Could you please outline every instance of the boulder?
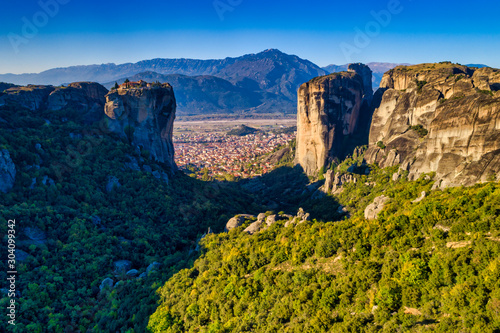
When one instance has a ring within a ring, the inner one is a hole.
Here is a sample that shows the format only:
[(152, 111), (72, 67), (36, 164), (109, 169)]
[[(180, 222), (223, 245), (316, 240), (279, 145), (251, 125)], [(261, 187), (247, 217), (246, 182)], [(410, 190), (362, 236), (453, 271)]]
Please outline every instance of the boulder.
[(134, 269), (132, 269), (128, 271), (127, 270), (126, 275), (130, 277), (134, 277), (138, 275), (138, 270)]
[[(302, 223), (306, 221), (310, 221), (310, 214), (305, 212), (303, 209), (304, 208), (299, 208), (299, 209), (295, 218), (292, 219), (293, 221), (298, 220), (298, 224)], [(288, 224), (285, 224), (285, 228), (287, 225)]]
[(270, 226), (276, 222), (277, 220), (277, 218), (279, 218), (277, 214), (275, 214), (267, 216), (265, 221), (267, 226), (269, 227)]
[(259, 220), (252, 223), (246, 228), (245, 227), (244, 232), (248, 233), (248, 234), (252, 235), (260, 230), (261, 227), (263, 223), (261, 220)]
[(148, 274), (151, 272), (156, 271), (161, 265), (161, 264), (157, 262), (154, 262), (152, 263), (147, 267), (146, 272)]
[(125, 168), (135, 171), (141, 171), (138, 161), (134, 156), (127, 155), (127, 157), (129, 160), (129, 162), (124, 162)]
[(255, 216), (247, 214), (240, 214), (238, 215), (237, 215), (232, 218), (226, 223), (225, 230), (227, 232), (242, 225), (245, 221), (245, 220), (250, 219), (255, 217)]
[(45, 244), (46, 242), (47, 237), (45, 232), (40, 229), (36, 227), (27, 227), (23, 229), (23, 233), (31, 242), (29, 243), (37, 245)]
[(101, 283), (99, 287), (100, 291), (107, 288), (107, 289), (111, 289), (113, 287), (114, 283), (113, 279), (109, 278), (105, 278)]
[(130, 270), (132, 266), (132, 262), (129, 260), (120, 260), (115, 262), (114, 261), (115, 273), (118, 273), (116, 274), (124, 273)]
[(42, 180), (43, 181), (41, 181), (44, 186), (55, 186), (55, 181), (46, 175), (45, 175)]
[(260, 213), (259, 215), (258, 213), (257, 220), (257, 221), (263, 223), (266, 218), (266, 214), (264, 213)]
[(373, 202), (367, 206), (364, 212), (364, 218), (368, 220), (375, 219), (377, 218), (379, 213), (384, 209), (385, 204), (389, 199), (389, 198), (383, 195), (380, 196), (375, 198)]
[(342, 193), (343, 189), (343, 185), (350, 183), (356, 183), (357, 181), (356, 177), (351, 174), (342, 174), (339, 172), (335, 173), (335, 176), (330, 170), (326, 174), (325, 179), (325, 183), (321, 190), (325, 193), (330, 193), (336, 195)]
[(11, 158), (8, 150), (2, 149), (0, 152), (0, 191), (6, 193), (11, 190), (14, 184), (16, 175), (16, 169), (14, 164)]
[(30, 255), (26, 252), (22, 250), (18, 249), (16, 249), (16, 261), (21, 262), (22, 262), (26, 261), (29, 256)]

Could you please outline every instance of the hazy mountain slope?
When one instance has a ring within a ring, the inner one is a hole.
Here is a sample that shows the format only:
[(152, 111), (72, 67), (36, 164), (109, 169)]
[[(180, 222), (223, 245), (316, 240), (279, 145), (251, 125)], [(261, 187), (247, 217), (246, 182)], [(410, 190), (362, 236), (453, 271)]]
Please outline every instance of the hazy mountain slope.
[(325, 71), (309, 61), (305, 60), (293, 55), (286, 54), (274, 49), (270, 49), (255, 55), (247, 55), (242, 57), (236, 62), (222, 69), (216, 76), (224, 78), (234, 83), (239, 86), (254, 90), (262, 90), (284, 96), (294, 101), (296, 100), (296, 92), (299, 86), (311, 78), (327, 74)]
[[(246, 111), (264, 113), (284, 112), (295, 113), (296, 91), (300, 85), (314, 77), (328, 74), (324, 70), (309, 61), (300, 58), (294, 55), (289, 55), (274, 49), (270, 49), (256, 54), (250, 54), (235, 58), (228, 58), (217, 60), (174, 59), (155, 59), (118, 65), (110, 64), (56, 68), (37, 74), (24, 74), (18, 75), (8, 74), (0, 75), (0, 81), (11, 82), (18, 84), (38, 83), (58, 85), (69, 82), (82, 81), (93, 81), (102, 83), (118, 81), (123, 82), (124, 78), (150, 80), (153, 74), (135, 75), (146, 72), (153, 72), (164, 75), (179, 74), (168, 78), (175, 90), (179, 99), (180, 114), (185, 113), (201, 114)], [(194, 80), (181, 75), (198, 76)]]
[[(214, 60), (182, 59), (154, 59), (141, 61), (137, 63), (90, 65), (50, 69), (37, 74), (33, 73), (25, 74), (0, 74), (0, 81), (11, 82), (17, 84), (48, 84), (59, 85), (67, 82), (84, 81), (92, 81), (103, 83), (147, 71), (152, 71), (162, 74), (207, 75), (214, 75), (224, 78), (230, 78), (240, 81), (245, 77), (251, 77), (256, 73), (272, 71), (279, 64), (285, 69), (293, 69), (301, 71), (312, 77), (325, 74), (324, 70), (312, 63), (296, 56), (288, 55), (277, 50), (272, 49), (255, 54), (250, 54), (235, 58), (229, 58)], [(248, 64), (252, 64), (252, 68), (236, 74), (248, 65)]]
[[(162, 83), (168, 82), (173, 86), (177, 102), (177, 115), (184, 115), (209, 114), (224, 113), (233, 113), (254, 108), (260, 105), (263, 94), (239, 87), (234, 85), (228, 81), (214, 76), (205, 75), (201, 76), (189, 76), (176, 74), (166, 75), (153, 72), (145, 72), (129, 77), (129, 80), (135, 81), (143, 80), (149, 82), (153, 82), (158, 81)], [(113, 87), (114, 81), (104, 84), (109, 88)], [(119, 78), (117, 82), (122, 83), (126, 78)]]
[(11, 82), (18, 84), (48, 84), (57, 85), (69, 82), (80, 81), (93, 81), (101, 83), (112, 81), (124, 77), (131, 76), (144, 71), (154, 71), (163, 74), (172, 74), (174, 73), (188, 75), (205, 75), (214, 74), (224, 66), (235, 61), (235, 58), (227, 58), (223, 60), (206, 60), (184, 59), (158, 59), (146, 60), (135, 63), (127, 63), (118, 65), (112, 64), (74, 66), (63, 68), (55, 68), (36, 74), (4, 74), (0, 75), (0, 81)]

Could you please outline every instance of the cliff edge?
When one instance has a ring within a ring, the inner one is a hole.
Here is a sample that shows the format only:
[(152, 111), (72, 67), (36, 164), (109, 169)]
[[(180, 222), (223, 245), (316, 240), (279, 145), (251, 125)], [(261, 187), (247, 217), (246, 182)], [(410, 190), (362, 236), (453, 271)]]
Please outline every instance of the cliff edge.
[(176, 102), (173, 89), (169, 84), (151, 84), (130, 82), (122, 85), (117, 89), (111, 90), (106, 96), (105, 113), (107, 117), (107, 123), (109, 130), (127, 138), (130, 143), (149, 151), (153, 158), (168, 165), (172, 171), (177, 169), (174, 160), (174, 152), (172, 136), (176, 109)]
[(438, 183), (441, 187), (467, 185), (500, 178), (500, 70), (489, 68), (472, 68), (445, 62), (437, 64), (424, 64), (412, 66), (401, 66), (387, 72), (382, 79), (379, 92), (383, 92), (380, 104), (374, 111), (369, 138), (369, 148), (364, 158), (370, 163), (378, 163), (382, 168), (399, 164), (402, 168), (410, 172), (410, 179), (414, 179), (423, 173), (436, 172)]
[(341, 158), (356, 144), (363, 144), (362, 141), (367, 140), (368, 127), (371, 116), (370, 105), (373, 94), (371, 87), (371, 71), (366, 65), (356, 64), (346, 72), (335, 73), (315, 78), (301, 85), (298, 92), (297, 129), (297, 147), (295, 163), (301, 165), (307, 175), (316, 175), (320, 169), (327, 167), (335, 158)]

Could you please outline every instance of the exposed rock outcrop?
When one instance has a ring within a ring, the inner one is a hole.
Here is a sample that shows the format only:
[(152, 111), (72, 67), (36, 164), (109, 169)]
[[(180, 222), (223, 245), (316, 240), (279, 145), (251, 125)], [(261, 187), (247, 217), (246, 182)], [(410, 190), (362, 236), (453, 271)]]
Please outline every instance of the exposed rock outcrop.
[(128, 88), (124, 87), (110, 91), (106, 96), (105, 113), (108, 118), (107, 120), (108, 128), (112, 131), (128, 138), (129, 142), (135, 145), (142, 146), (142, 148), (148, 150), (153, 158), (168, 165), (173, 170), (177, 170), (174, 160), (174, 151), (172, 139), (173, 123), (175, 118), (176, 102), (173, 90), (169, 84), (153, 85), (148, 84), (147, 86), (141, 86)]
[(100, 120), (102, 116), (104, 105), (106, 101), (105, 96), (109, 91), (103, 86), (97, 83), (89, 82), (78, 82), (69, 84), (67, 87), (58, 87), (48, 95), (47, 109), (56, 111), (70, 108), (78, 112), (83, 118), (84, 122), (91, 123)]
[(155, 261), (156, 262), (151, 263), (146, 269), (146, 273), (148, 274), (152, 272), (157, 271), (161, 266), (161, 264)]
[(100, 291), (102, 291), (104, 289), (111, 289), (113, 287), (114, 283), (113, 279), (109, 278), (105, 278), (101, 283), (99, 287)]
[(130, 270), (132, 266), (132, 262), (128, 260), (120, 260), (115, 262), (114, 263), (115, 269), (115, 273), (120, 274), (120, 273), (124, 273)]
[(368, 220), (375, 219), (377, 218), (379, 213), (384, 209), (385, 204), (389, 199), (389, 198), (383, 195), (380, 196), (375, 198), (373, 202), (367, 206), (364, 212), (364, 218)]
[(316, 78), (300, 86), (298, 93), (297, 128), (297, 146), (295, 162), (301, 165), (307, 175), (315, 175), (321, 169), (326, 166), (336, 158), (341, 158), (350, 147), (342, 145), (349, 137), (351, 143), (355, 145), (355, 139), (367, 133), (367, 129), (371, 115), (370, 102), (373, 94), (371, 87), (371, 70), (362, 64), (356, 64), (351, 67), (349, 72), (336, 73)]
[(6, 193), (13, 187), (15, 180), (16, 173), (16, 169), (14, 164), (11, 158), (8, 150), (2, 149), (0, 152), (0, 191)]
[(328, 170), (325, 176), (325, 182), (321, 189), (325, 193), (340, 194), (343, 190), (342, 184), (343, 185), (351, 182), (356, 183), (356, 178), (351, 174), (342, 174), (338, 172), (334, 174), (332, 170)]
[(240, 214), (238, 215), (237, 215), (232, 218), (226, 223), (225, 230), (227, 232), (240, 226), (248, 219), (254, 218), (255, 216), (247, 214)]
[(263, 213), (260, 213), (257, 218), (257, 221), (256, 221), (252, 223), (246, 228), (245, 227), (244, 232), (248, 233), (248, 234), (252, 235), (260, 230), (264, 221), (266, 217), (267, 216)]
[(412, 201), (412, 203), (417, 203), (421, 201), (426, 197), (427, 193), (424, 191), (422, 191), (420, 196)]
[[(11, 85), (7, 86), (4, 84), (0, 85), (0, 106), (6, 106), (26, 108), (32, 111), (46, 110), (57, 111), (73, 111), (67, 115), (76, 116), (85, 123), (91, 123), (102, 120), (105, 101), (105, 96), (108, 92), (106, 88), (98, 83), (88, 82), (76, 82), (68, 85), (58, 87), (39, 85), (17, 86)], [(2, 86), (7, 89), (1, 90)]]
[(369, 163), (378, 163), (382, 168), (399, 164), (402, 168), (409, 171), (409, 179), (415, 179), (423, 173), (436, 172), (438, 183), (441, 187), (463, 185), (471, 185), (478, 182), (500, 178), (500, 70), (489, 68), (476, 69), (448, 63), (401, 66), (386, 73), (381, 81), (381, 88), (384, 92), (379, 106), (374, 113), (370, 131), (369, 148), (365, 156)]
[(363, 91), (364, 93), (363, 98), (367, 100), (370, 105), (373, 98), (372, 79), (372, 70), (367, 66), (363, 64), (359, 63), (348, 64), (348, 72), (352, 72), (356, 73), (360, 75), (362, 79), (364, 88)]
[(52, 86), (30, 85), (26, 86), (16, 86), (5, 90), (4, 94), (0, 94), (0, 106), (5, 105), (19, 106), (33, 111), (42, 109), (46, 108), (48, 98), (51, 92), (52, 92), (56, 89)]

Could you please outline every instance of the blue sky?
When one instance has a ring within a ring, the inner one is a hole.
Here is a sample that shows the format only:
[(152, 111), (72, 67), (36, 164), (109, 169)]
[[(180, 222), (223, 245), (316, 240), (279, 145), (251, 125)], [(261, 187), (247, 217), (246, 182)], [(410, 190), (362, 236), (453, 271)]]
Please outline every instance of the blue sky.
[(273, 48), (308, 59), (321, 66), (354, 62), (405, 62), (410, 63), (433, 62), (448, 60), (461, 63), (481, 63), (500, 68), (500, 28), (498, 24), (499, 2), (478, 0), (473, 3), (461, 1), (395, 0), (372, 1), (358, 0), (342, 1), (244, 0), (118, 1), (70, 0), (10, 1), (2, 0), (0, 18), (0, 73), (16, 73), (37, 72), (56, 67), (108, 63), (123, 63), (155, 58), (197, 58), (202, 59), (232, 57)]

